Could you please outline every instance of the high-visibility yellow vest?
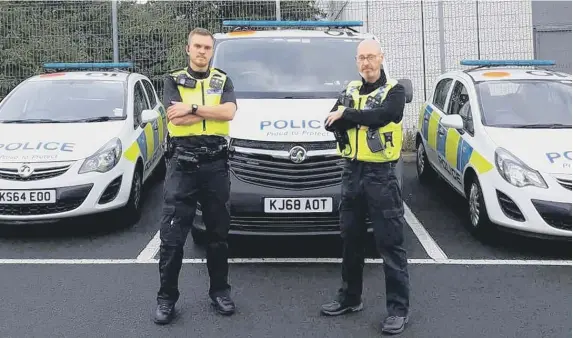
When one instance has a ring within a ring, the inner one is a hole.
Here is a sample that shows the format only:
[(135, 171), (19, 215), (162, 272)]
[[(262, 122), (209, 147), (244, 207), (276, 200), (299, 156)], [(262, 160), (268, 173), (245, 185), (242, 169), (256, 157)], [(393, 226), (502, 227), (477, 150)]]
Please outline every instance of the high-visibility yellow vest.
[[(380, 134), (380, 138), (385, 145), (385, 149), (375, 153), (370, 150), (367, 143), (367, 136), (368, 126), (359, 126), (347, 130), (348, 139), (350, 144), (341, 149), (337, 145), (337, 150), (342, 157), (367, 162), (387, 162), (399, 160), (401, 154), (403, 139), (402, 120), (398, 123), (391, 122), (385, 126), (378, 128), (377, 132)], [(385, 99), (389, 90), (398, 83), (395, 79), (391, 79), (387, 81), (386, 85), (381, 87), (366, 95), (359, 95), (359, 91), (362, 85), (362, 81), (351, 81), (346, 88), (346, 95), (352, 97), (355, 106), (348, 108), (360, 109), (364, 109), (368, 98), (371, 97), (378, 102), (382, 103)]]
[[(206, 106), (214, 106), (219, 105), (227, 77), (224, 72), (216, 68), (211, 68), (207, 79), (196, 79), (196, 83), (195, 88), (188, 88), (178, 83), (178, 89), (183, 102), (187, 104), (194, 104)], [(227, 136), (229, 133), (229, 122), (216, 120), (203, 120), (202, 122), (189, 125), (175, 125), (170, 122), (168, 124), (168, 130), (171, 137), (178, 137), (204, 135), (214, 135)], [(169, 73), (176, 82), (179, 74), (184, 74), (190, 78), (195, 79), (184, 69)]]

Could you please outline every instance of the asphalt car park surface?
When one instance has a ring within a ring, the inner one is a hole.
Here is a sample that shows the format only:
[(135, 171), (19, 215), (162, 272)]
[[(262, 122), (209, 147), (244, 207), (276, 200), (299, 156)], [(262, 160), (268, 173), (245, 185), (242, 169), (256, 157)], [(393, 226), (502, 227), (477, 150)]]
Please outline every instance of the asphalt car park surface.
[[(2, 229), (0, 241), (0, 261), (2, 272), (0, 291), (5, 311), (0, 326), (0, 337), (80, 336), (85, 337), (229, 336), (247, 337), (379, 337), (379, 323), (385, 313), (382, 265), (378, 260), (370, 260), (365, 269), (365, 310), (361, 313), (335, 318), (322, 317), (319, 313), (321, 303), (329, 300), (340, 283), (340, 267), (337, 260), (341, 254), (339, 238), (291, 238), (279, 237), (231, 238), (232, 258), (230, 276), (238, 309), (234, 317), (220, 317), (210, 308), (206, 296), (208, 280), (204, 249), (193, 244), (190, 235), (187, 243), (180, 284), (182, 296), (178, 304), (179, 316), (171, 326), (157, 327), (152, 321), (155, 295), (159, 281), (156, 259), (158, 222), (163, 183), (157, 182), (146, 191), (144, 215), (139, 223), (131, 227), (123, 226), (110, 215), (90, 221), (75, 220), (61, 224), (21, 225)], [(486, 243), (475, 240), (465, 229), (465, 204), (440, 181), (422, 187), (416, 180), (414, 163), (405, 163), (404, 200), (412, 214), (407, 213), (406, 246), (411, 263), (412, 303), (411, 323), (401, 337), (555, 337), (571, 336), (571, 243), (558, 243), (524, 238), (510, 234), (501, 234)], [(371, 242), (367, 254), (372, 259), (379, 258)]]

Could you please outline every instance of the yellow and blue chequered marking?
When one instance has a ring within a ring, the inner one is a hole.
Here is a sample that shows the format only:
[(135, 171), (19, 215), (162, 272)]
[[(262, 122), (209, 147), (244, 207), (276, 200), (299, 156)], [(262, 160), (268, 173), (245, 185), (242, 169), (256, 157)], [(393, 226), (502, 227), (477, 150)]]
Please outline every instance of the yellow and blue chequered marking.
[[(134, 163), (135, 163), (140, 153), (145, 165), (150, 160), (157, 151), (160, 151), (160, 143), (163, 139), (166, 114), (165, 110), (163, 108), (159, 108), (160, 118), (153, 122), (153, 124), (147, 124), (135, 140), (126, 151), (124, 155), (126, 159)], [(159, 128), (152, 128), (156, 126)]]
[(446, 128), (439, 123), (439, 113), (433, 110), (430, 105), (426, 105), (423, 109), (423, 114), (420, 114), (421, 132), (422, 136), (427, 142), (429, 146), (437, 151), (438, 155), (445, 159), (449, 166), (461, 174), (469, 163), (480, 175), (492, 169), (493, 165), (478, 152), (465, 140), (461, 136), (455, 129), (450, 128)]

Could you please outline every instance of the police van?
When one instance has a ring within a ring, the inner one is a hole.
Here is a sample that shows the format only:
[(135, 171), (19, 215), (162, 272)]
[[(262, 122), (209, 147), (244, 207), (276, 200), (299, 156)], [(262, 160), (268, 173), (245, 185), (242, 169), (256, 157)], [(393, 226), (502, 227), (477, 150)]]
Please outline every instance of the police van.
[[(334, 135), (324, 129), (324, 122), (340, 93), (350, 81), (360, 79), (355, 60), (357, 44), (364, 39), (376, 39), (373, 34), (359, 33), (352, 27), (363, 25), (361, 21), (330, 22), (324, 21), (225, 21), (223, 25), (236, 28), (230, 32), (217, 34), (212, 65), (226, 72), (233, 81), (238, 101), (238, 110), (230, 126), (231, 234), (250, 235), (315, 235), (339, 233), (338, 205), (340, 201), (342, 161), (337, 153)], [(199, 235), (205, 230), (199, 204), (192, 233), (195, 241), (199, 241)], [(411, 99), (411, 81), (399, 80), (408, 90), (408, 103)], [(393, 76), (383, 64), (387, 77)], [(401, 178), (401, 161), (397, 167)], [(256, 31), (250, 27), (263, 27)]]
[(141, 74), (124, 71), (119, 68), (132, 68), (132, 63), (51, 63), (43, 65), (47, 72), (27, 79), (14, 88), (0, 103), (0, 223), (29, 222), (45, 222), (115, 210), (120, 210), (121, 219), (132, 224), (141, 216), (142, 188), (154, 172), (159, 174), (165, 167), (163, 146), (167, 131), (166, 112), (149, 78)]
[(466, 199), (469, 230), (478, 237), (486, 238), (497, 228), (531, 236), (571, 240), (572, 197), (571, 193), (572, 83), (571, 75), (543, 68), (555, 64), (549, 60), (463, 60), (460, 64), (472, 67), (443, 74), (436, 79), (431, 95), (420, 111), (416, 143), (418, 177), (422, 183), (434, 177), (441, 177), (458, 193)]

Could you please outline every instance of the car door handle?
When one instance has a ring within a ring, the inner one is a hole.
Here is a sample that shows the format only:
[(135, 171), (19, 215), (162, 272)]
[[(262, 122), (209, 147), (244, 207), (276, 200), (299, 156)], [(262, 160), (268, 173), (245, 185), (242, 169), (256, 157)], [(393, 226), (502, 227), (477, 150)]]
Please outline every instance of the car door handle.
[(445, 131), (443, 129), (439, 129), (438, 132), (439, 135), (444, 135), (445, 133)]

